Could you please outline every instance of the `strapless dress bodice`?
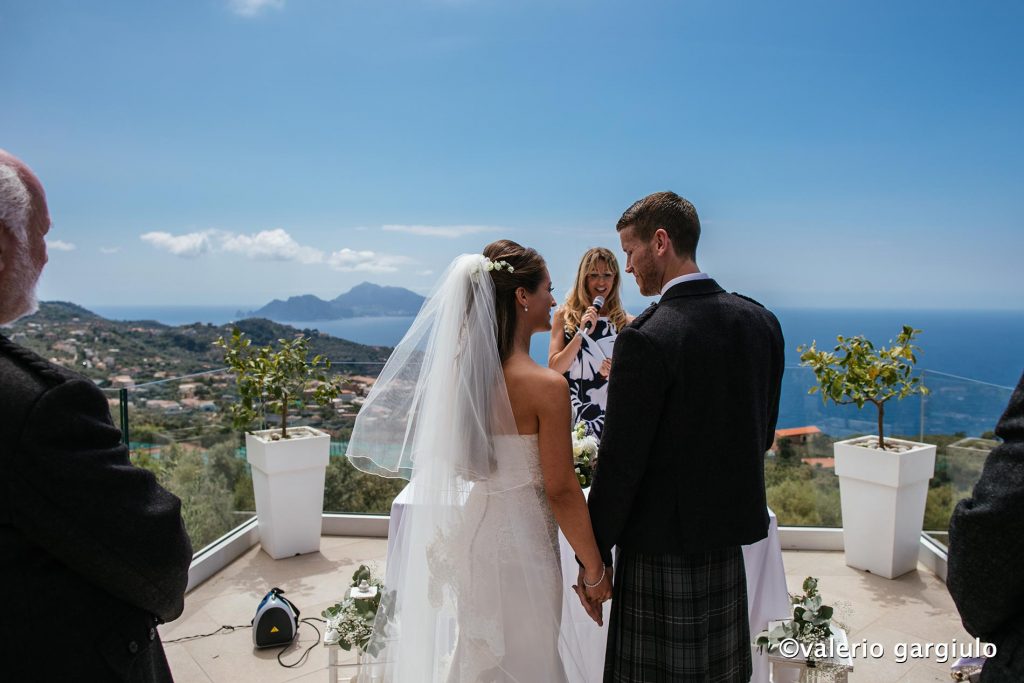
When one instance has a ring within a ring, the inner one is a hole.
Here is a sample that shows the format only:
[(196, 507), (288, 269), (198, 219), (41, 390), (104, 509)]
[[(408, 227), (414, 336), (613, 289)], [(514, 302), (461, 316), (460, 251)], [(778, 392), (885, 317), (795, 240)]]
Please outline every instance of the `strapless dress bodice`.
[(495, 469), (490, 478), (489, 483), (491, 489), (509, 488), (529, 485), (543, 487), (543, 481), (539, 458), (538, 434), (518, 435), (498, 436), (494, 438), (495, 460)]

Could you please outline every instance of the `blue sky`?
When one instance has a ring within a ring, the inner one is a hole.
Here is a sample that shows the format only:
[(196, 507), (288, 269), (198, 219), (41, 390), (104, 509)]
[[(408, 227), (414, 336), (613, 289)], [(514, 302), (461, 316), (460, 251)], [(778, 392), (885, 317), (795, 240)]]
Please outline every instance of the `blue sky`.
[[(427, 291), (451, 257), (505, 236), (535, 247), (547, 257), (559, 294), (569, 287), (580, 252), (594, 244), (618, 248), (614, 221), (637, 197), (672, 188), (695, 202), (705, 227), (697, 261), (723, 284), (777, 307), (1024, 308), (1024, 174), (1022, 6), (1018, 3), (882, 2), (609, 2), (598, 0), (218, 0), (93, 2), (0, 0), (0, 145), (33, 165), (47, 188), (54, 224), (40, 296), (87, 304), (253, 304), (306, 292), (330, 298), (364, 280)], [(641, 305), (633, 279), (626, 278), (624, 298)]]

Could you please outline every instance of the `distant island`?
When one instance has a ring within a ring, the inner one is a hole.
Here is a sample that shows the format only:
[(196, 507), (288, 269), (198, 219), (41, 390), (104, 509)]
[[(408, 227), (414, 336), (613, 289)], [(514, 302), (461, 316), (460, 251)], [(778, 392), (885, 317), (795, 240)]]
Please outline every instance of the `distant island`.
[(364, 317), (397, 316), (415, 316), (419, 311), (425, 298), (405, 288), (389, 286), (382, 286), (364, 282), (328, 302), (311, 294), (291, 297), (284, 301), (276, 299), (257, 310), (248, 312), (239, 311), (239, 317), (253, 317), (282, 321), (317, 321)]

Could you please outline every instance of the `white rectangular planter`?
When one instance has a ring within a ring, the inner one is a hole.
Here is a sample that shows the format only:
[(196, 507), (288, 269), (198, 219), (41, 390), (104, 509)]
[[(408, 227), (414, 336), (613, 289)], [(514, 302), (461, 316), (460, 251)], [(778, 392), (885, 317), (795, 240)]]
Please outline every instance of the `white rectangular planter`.
[(936, 446), (892, 439), (885, 440), (913, 446), (910, 450), (898, 453), (853, 445), (866, 437), (834, 443), (835, 471), (840, 481), (845, 556), (847, 565), (892, 579), (916, 568), (929, 481), (934, 474)]
[(307, 427), (297, 427), (289, 430), (290, 439), (269, 441), (269, 435), (280, 430), (267, 430), (246, 434), (247, 458), (251, 466), (261, 546), (274, 560), (319, 550), (320, 544), (326, 466), (329, 460), (330, 437), (327, 433)]

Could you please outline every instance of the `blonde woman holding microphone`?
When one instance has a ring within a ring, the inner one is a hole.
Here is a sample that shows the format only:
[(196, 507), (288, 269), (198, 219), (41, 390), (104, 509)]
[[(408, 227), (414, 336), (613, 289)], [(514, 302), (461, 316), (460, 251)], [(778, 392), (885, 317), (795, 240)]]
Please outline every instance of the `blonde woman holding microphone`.
[(569, 383), (574, 424), (580, 421), (586, 422), (589, 432), (600, 438), (604, 423), (608, 377), (611, 371), (612, 349), (617, 332), (634, 319), (626, 313), (620, 301), (620, 269), (614, 254), (606, 248), (594, 247), (585, 252), (580, 261), (573, 289), (568, 294), (564, 304), (557, 309), (553, 315), (548, 364), (550, 368), (565, 375)]

